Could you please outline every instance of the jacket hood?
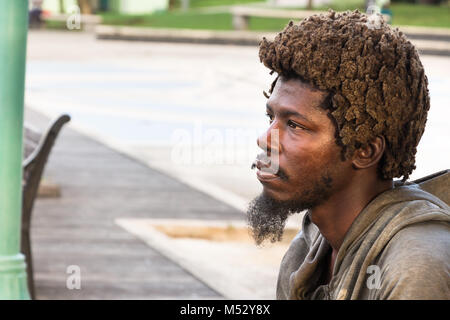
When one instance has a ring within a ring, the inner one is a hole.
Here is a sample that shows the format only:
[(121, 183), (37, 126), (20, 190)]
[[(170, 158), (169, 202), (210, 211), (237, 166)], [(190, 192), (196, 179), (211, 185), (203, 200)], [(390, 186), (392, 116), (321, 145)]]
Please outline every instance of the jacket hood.
[(438, 198), (444, 202), (448, 205), (450, 205), (450, 170), (447, 169), (422, 178), (406, 184), (407, 185), (417, 185), (421, 189), (433, 195)]

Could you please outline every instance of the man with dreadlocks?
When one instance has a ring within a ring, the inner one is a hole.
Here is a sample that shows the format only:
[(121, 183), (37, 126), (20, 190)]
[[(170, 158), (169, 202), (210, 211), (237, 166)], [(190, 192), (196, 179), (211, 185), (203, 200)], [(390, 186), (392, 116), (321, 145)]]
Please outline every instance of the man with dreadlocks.
[(281, 263), (277, 287), (277, 299), (450, 299), (450, 221), (449, 206), (450, 172), (444, 171), (410, 183), (406, 181), (414, 168), (416, 148), (424, 131), (429, 105), (427, 79), (417, 51), (402, 33), (386, 24), (379, 16), (368, 16), (357, 11), (338, 14), (332, 11), (325, 14), (312, 16), (297, 24), (290, 23), (272, 42), (263, 38), (259, 53), (262, 63), (277, 75), (269, 92), (266, 110), (271, 127), (258, 139), (258, 144), (265, 152), (257, 157), (253, 167), (258, 167), (257, 176), (263, 186), (263, 192), (248, 207), (248, 222), (257, 245), (268, 239), (274, 242), (281, 239), (286, 219), (290, 214), (306, 210), (300, 232), (293, 240)]

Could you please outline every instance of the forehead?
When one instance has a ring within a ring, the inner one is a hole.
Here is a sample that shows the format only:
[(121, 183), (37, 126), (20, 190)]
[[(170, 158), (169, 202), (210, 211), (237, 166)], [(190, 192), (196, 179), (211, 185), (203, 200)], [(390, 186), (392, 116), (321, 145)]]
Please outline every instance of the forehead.
[(287, 79), (280, 77), (277, 82), (271, 95), (268, 101), (268, 105), (275, 111), (292, 111), (311, 116), (327, 116), (327, 110), (323, 109), (321, 105), (328, 93), (314, 88), (299, 79), (292, 78)]

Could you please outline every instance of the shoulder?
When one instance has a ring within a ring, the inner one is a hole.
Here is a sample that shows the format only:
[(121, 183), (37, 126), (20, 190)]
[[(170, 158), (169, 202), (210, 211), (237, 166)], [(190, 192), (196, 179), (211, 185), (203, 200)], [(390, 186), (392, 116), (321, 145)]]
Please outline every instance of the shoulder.
[(448, 248), (450, 247), (450, 223), (442, 221), (425, 221), (427, 222), (418, 223), (408, 226), (397, 232), (388, 243), (383, 253), (385, 260), (392, 263), (396, 263), (391, 267), (397, 267), (408, 265), (411, 267), (423, 265), (428, 266), (431, 264), (436, 264), (440, 266), (448, 264), (450, 257)]
[(381, 270), (381, 283), (380, 298), (385, 299), (450, 299), (450, 253), (448, 249), (450, 246), (450, 224), (445, 221), (426, 221), (408, 226), (397, 232), (387, 244), (380, 257), (377, 264)]

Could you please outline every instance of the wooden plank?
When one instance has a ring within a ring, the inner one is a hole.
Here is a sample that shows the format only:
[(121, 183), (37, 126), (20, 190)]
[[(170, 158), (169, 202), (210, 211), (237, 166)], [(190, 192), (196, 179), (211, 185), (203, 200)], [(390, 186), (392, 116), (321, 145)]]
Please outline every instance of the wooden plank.
[[(37, 299), (222, 299), (220, 295), (179, 266), (114, 223), (115, 218), (128, 217), (202, 219), (245, 219), (242, 213), (165, 175), (112, 150), (66, 127), (57, 142), (47, 164), (46, 175), (61, 187), (62, 197), (37, 199), (34, 210), (31, 234), (34, 262)], [(71, 265), (79, 265), (81, 272), (81, 290), (70, 290), (66, 288), (67, 268)], [(48, 120), (36, 113), (27, 110), (26, 116), (45, 128)]]

